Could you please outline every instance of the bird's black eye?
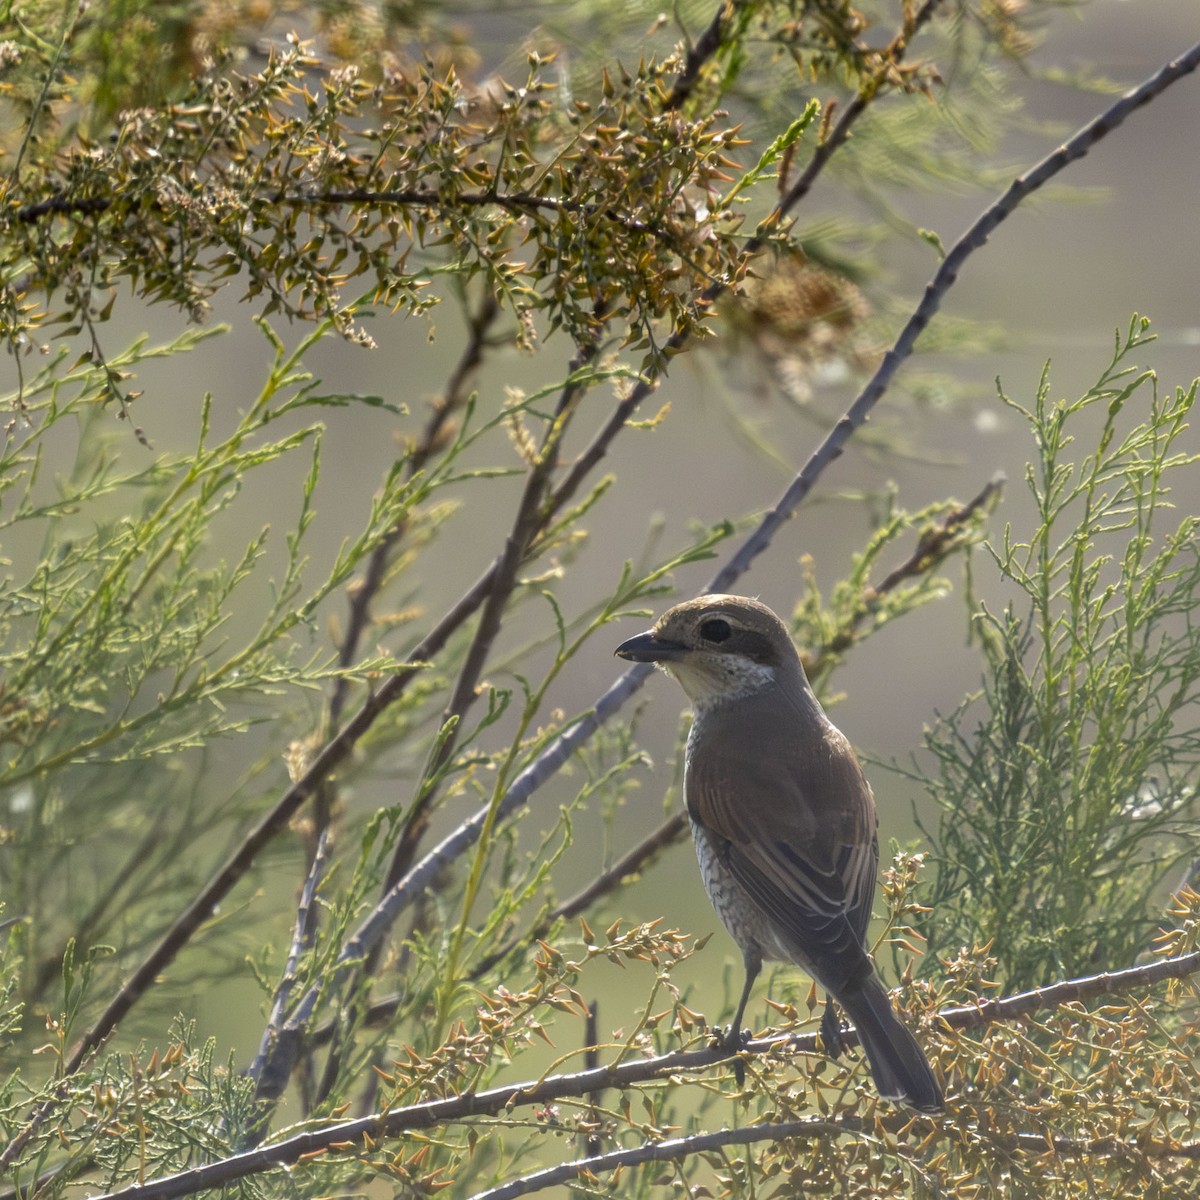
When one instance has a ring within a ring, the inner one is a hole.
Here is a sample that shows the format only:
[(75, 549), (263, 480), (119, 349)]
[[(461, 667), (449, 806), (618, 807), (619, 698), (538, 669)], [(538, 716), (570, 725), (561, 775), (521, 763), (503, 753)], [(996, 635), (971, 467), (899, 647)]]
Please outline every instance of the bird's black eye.
[(731, 636), (732, 630), (730, 625), (726, 620), (717, 618), (705, 621), (700, 627), (700, 634), (707, 642), (722, 643)]

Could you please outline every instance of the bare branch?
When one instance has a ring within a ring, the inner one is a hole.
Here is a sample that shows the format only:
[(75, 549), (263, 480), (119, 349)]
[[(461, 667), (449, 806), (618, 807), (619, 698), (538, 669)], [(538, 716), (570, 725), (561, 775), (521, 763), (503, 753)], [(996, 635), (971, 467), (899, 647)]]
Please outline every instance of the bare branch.
[(861, 1129), (861, 1122), (848, 1118), (838, 1121), (813, 1118), (778, 1122), (772, 1122), (669, 1139), (659, 1142), (645, 1142), (635, 1147), (611, 1151), (564, 1163), (507, 1181), (501, 1185), (475, 1194), (470, 1200), (510, 1200), (560, 1184), (566, 1184), (620, 1169), (655, 1162), (667, 1162), (728, 1146), (747, 1145), (766, 1140), (774, 1141), (803, 1136), (831, 1138)]
[[(448, 425), (468, 399), (468, 385), (482, 363), (488, 331), (500, 313), (500, 307), (490, 290), (468, 322), (466, 342), (442, 394), (434, 401), (429, 418), (419, 439), (408, 453), (406, 475), (410, 479), (426, 465), (443, 439)], [(396, 542), (404, 535), (405, 527), (400, 525), (372, 552), (364, 577), (351, 591), (348, 625), (339, 650), (338, 664), (345, 669), (352, 664), (368, 624), (370, 605), (382, 585)], [(329, 724), (336, 728), (350, 684), (344, 675), (338, 678), (330, 704)]]
[(862, 426), (891, 383), (898, 368), (912, 353), (918, 338), (939, 310), (944, 296), (954, 284), (965, 261), (985, 244), (991, 234), (1023, 201), (1071, 163), (1086, 155), (1097, 142), (1122, 124), (1127, 117), (1200, 66), (1200, 43), (1179, 58), (1169, 63), (1082, 128), (1072, 138), (1011, 184), (1003, 196), (987, 208), (953, 246), (926, 288), (924, 296), (867, 386), (815, 451), (777, 503), (709, 587), (711, 591), (726, 591), (767, 547), (780, 527), (789, 520), (826, 468), (843, 453), (846, 442)]
[(293, 936), (285, 966), (276, 989), (270, 1015), (262, 1036), (258, 1052), (250, 1070), (251, 1078), (259, 1078), (268, 1060), (268, 1056), (280, 1032), (296, 980), (296, 973), (302, 952), (309, 939), (311, 926), (309, 915), (317, 889), (324, 875), (330, 840), (330, 831), (327, 825), (319, 835), (315, 852), (300, 896), (293, 928)]
[[(425, 774), (426, 780), (451, 760), (465, 716), (479, 697), (479, 683), (494, 641), (501, 629), (504, 613), (518, 584), (518, 574), (537, 535), (544, 530), (551, 516), (544, 501), (557, 458), (557, 450), (568, 423), (566, 418), (553, 424), (529, 473), (503, 549), (493, 568), (491, 586), (454, 688), (442, 718), (443, 724), (454, 723), (436, 751), (436, 757)], [(428, 825), (436, 789), (431, 787), (415, 802), (392, 858), (384, 888), (392, 887), (410, 866)], [(570, 382), (564, 390), (559, 411), (568, 414), (585, 385)]]
[(1043, 1009), (1056, 1009), (1070, 1002), (1084, 1000), (1102, 995), (1120, 994), (1139, 987), (1149, 987), (1164, 980), (1187, 977), (1200, 969), (1200, 951), (1124, 969), (1065, 981), (995, 1000), (982, 1000), (974, 1005), (946, 1009), (938, 1014), (938, 1021), (956, 1029), (968, 1029), (1016, 1019)]

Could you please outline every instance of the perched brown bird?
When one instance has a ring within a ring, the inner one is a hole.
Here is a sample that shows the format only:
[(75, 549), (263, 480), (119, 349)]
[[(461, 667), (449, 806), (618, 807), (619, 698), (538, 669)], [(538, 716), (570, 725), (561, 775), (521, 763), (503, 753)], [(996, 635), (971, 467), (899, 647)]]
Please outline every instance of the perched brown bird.
[[(764, 604), (739, 596), (707, 595), (670, 608), (649, 631), (621, 643), (615, 654), (631, 661), (657, 663), (677, 679), (694, 705), (694, 718), (686, 749), (684, 790), (703, 881), (719, 917), (742, 951), (747, 978), (726, 1043), (733, 1053), (742, 1044), (741, 1022), (752, 985), (764, 960), (791, 961), (805, 968), (854, 1023), (880, 1095), (930, 1113), (942, 1109), (942, 1091), (917, 1041), (897, 1017), (867, 953), (864, 939), (871, 914), (878, 859), (876, 812), (872, 792), (849, 742), (828, 718), (810, 688), (797, 651), (783, 622)], [(836, 1057), (842, 1046), (838, 1018), (831, 1002), (821, 1025), (825, 1047)]]

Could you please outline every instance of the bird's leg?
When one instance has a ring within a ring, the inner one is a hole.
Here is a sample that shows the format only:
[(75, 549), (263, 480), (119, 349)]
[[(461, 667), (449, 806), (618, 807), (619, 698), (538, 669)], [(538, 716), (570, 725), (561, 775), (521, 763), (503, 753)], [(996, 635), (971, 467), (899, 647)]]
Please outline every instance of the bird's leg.
[(839, 1013), (833, 997), (827, 994), (827, 1000), (820, 1026), (820, 1037), (822, 1045), (827, 1055), (832, 1059), (837, 1060), (848, 1047), (842, 1035), (842, 1027)]
[[(746, 978), (739, 1002), (732, 1022), (725, 1034), (718, 1039), (718, 1044), (735, 1056), (740, 1050), (749, 1031), (743, 1031), (741, 1024), (753, 985), (761, 969), (762, 959), (757, 949), (743, 951)], [(739, 1088), (744, 1087), (745, 1075), (744, 1063), (739, 1058), (734, 1065), (735, 1079)]]

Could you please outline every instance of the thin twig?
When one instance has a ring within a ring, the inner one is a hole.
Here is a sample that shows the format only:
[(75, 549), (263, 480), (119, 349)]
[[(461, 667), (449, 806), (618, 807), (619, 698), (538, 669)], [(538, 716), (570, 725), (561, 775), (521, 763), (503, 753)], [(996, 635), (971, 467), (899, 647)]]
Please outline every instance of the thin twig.
[(1165, 980), (1185, 977), (1200, 970), (1200, 950), (1188, 954), (1109, 972), (1064, 981), (993, 1000), (980, 1000), (975, 1004), (942, 1010), (937, 1016), (938, 1022), (954, 1029), (970, 1029), (1026, 1016), (1042, 1009), (1056, 1009), (1068, 1003), (1108, 994), (1119, 994), (1140, 987), (1148, 987)]
[[(447, 729), (421, 779), (429, 782), (451, 758), (467, 714), (479, 697), (478, 685), (527, 555), (530, 545), (549, 520), (544, 500), (557, 459), (556, 449), (569, 422), (565, 419), (552, 423), (536, 460), (532, 464), (503, 550), (493, 565), (490, 583), (473, 636), (441, 724)], [(294, 1019), (287, 1023), (285, 1036), (277, 1038), (263, 1064), (256, 1095), (261, 1104), (277, 1101), (296, 1062), (307, 1019), (301, 1024)], [(404, 830), (395, 847), (384, 885), (384, 895), (404, 875), (431, 820), (437, 789), (431, 782), (411, 807)], [(326, 1063), (318, 1100), (331, 1089), (342, 1060), (341, 1047), (335, 1042)], [(567, 416), (581, 392), (583, 384), (570, 384), (564, 390), (559, 412)], [(365, 950), (366, 970), (372, 969), (383, 944), (382, 935)], [(344, 969), (338, 976), (340, 983), (347, 977)]]
[[(544, 1105), (561, 1099), (584, 1097), (606, 1089), (619, 1089), (705, 1068), (728, 1059), (728, 1051), (718, 1044), (697, 1050), (684, 1051), (567, 1074), (438, 1099), (307, 1130), (282, 1141), (200, 1166), (145, 1184), (134, 1185), (98, 1198), (102, 1200), (167, 1200), (214, 1188), (341, 1147), (354, 1147), (413, 1130), (423, 1130), (474, 1117), (494, 1115), (519, 1106)], [(972, 1028), (1001, 1021), (1009, 1021), (1069, 1002), (1123, 993), (1200, 972), (1199, 951), (1124, 970), (1071, 980), (1000, 999), (943, 1010), (934, 1017), (937, 1025), (953, 1029)], [(817, 1053), (817, 1033), (754, 1038), (743, 1046), (742, 1054)], [(852, 1029), (843, 1030), (849, 1044), (857, 1043)]]
[(918, 338), (932, 320), (967, 259), (986, 243), (989, 236), (1025, 199), (1076, 160), (1085, 156), (1091, 148), (1132, 114), (1200, 65), (1200, 44), (1196, 45), (1117, 101), (1029, 171), (1015, 179), (1003, 196), (987, 208), (951, 248), (926, 288), (923, 298), (863, 391), (815, 451), (775, 506), (712, 583), (712, 591), (725, 591), (769, 545), (777, 530), (792, 516), (826, 467), (842, 454), (851, 435), (865, 423), (903, 361), (912, 353)]
[[(598, 1001), (593, 1000), (588, 1006), (584, 1036), (584, 1070), (593, 1070), (601, 1065), (598, 1026)], [(599, 1098), (597, 1092), (591, 1095), (591, 1106), (588, 1119), (591, 1130), (585, 1134), (583, 1149), (585, 1155), (594, 1155), (600, 1153), (600, 1140), (598, 1132), (600, 1128), (600, 1118), (597, 1109)]]
[[(480, 695), (479, 683), (504, 616), (532, 542), (550, 521), (545, 500), (557, 459), (557, 450), (568, 421), (554, 421), (535, 462), (531, 463), (525, 486), (501, 553), (495, 564), (491, 585), (441, 723), (448, 729), (423, 777), (429, 781), (450, 761), (463, 729), (464, 718)], [(388, 890), (405, 873), (428, 826), (437, 789), (432, 783), (414, 804), (392, 858), (384, 886)], [(569, 412), (584, 385), (577, 384), (566, 387), (561, 411)]]
[[(492, 292), (488, 290), (478, 309), (468, 320), (467, 337), (463, 350), (448, 379), (445, 390), (434, 402), (424, 430), (407, 455), (405, 474), (410, 481), (425, 466), (443, 440), (447, 426), (467, 402), (469, 384), (482, 363), (488, 331), (500, 313), (500, 307)], [(402, 521), (372, 552), (362, 579), (351, 591), (347, 629), (339, 649), (338, 664), (344, 669), (351, 665), (370, 622), (370, 605), (382, 585), (397, 541), (403, 536), (407, 526)], [(330, 702), (329, 727), (336, 728), (350, 685), (349, 679), (342, 674), (338, 679)]]
[[(308, 208), (330, 205), (362, 204), (375, 207), (424, 208), (445, 212), (457, 208), (499, 208), (516, 214), (561, 213), (593, 219), (599, 217), (630, 232), (656, 237), (674, 245), (677, 239), (657, 224), (624, 215), (610, 206), (588, 201), (518, 192), (506, 193), (487, 191), (438, 192), (420, 189), (355, 189), (285, 193), (260, 193), (258, 198), (270, 201), (272, 205)], [(106, 212), (118, 202), (113, 195), (69, 196), (60, 194), (23, 206), (14, 215), (22, 223), (31, 224), (47, 216), (98, 215)], [(161, 207), (160, 202), (150, 200), (152, 207)]]

